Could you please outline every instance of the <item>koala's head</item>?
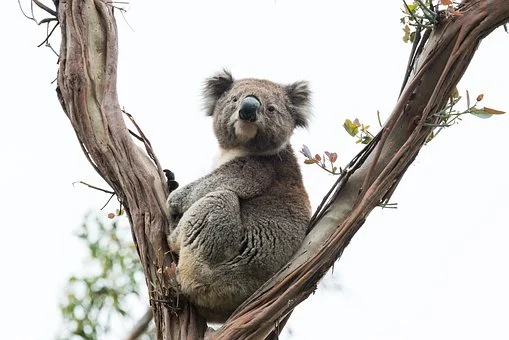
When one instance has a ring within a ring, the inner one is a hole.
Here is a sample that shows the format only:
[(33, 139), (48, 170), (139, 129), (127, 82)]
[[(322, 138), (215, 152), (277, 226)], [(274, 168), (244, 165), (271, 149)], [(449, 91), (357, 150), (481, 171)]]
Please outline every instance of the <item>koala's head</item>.
[(206, 80), (204, 90), (206, 114), (213, 117), (213, 124), (215, 133), (221, 148), (226, 149), (241, 149), (249, 153), (260, 154), (268, 154), (277, 152), (288, 143), (295, 127), (306, 127), (308, 122), (310, 102), (310, 92), (307, 82), (302, 81), (287, 85), (283, 85), (260, 79), (246, 79), (234, 80), (231, 74), (226, 70)]

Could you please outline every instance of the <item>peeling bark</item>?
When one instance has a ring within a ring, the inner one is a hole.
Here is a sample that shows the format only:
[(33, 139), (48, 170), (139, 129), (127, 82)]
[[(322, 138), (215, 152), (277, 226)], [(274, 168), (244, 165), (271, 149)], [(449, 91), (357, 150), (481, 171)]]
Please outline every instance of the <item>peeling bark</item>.
[(291, 262), (248, 299), (214, 335), (218, 339), (263, 339), (271, 332), (275, 325), (316, 289), (316, 284), (341, 255), (355, 233), (362, 225), (370, 212), (393, 191), (408, 167), (414, 160), (431, 130), (425, 123), (435, 123), (439, 120), (432, 115), (444, 107), (450, 95), (467, 68), (481, 40), (496, 28), (509, 21), (509, 0), (466, 0), (458, 9), (464, 16), (445, 18), (431, 34), (391, 115), (376, 139), (377, 144), (365, 161), (351, 176), (328, 207), (325, 213), (308, 235), (303, 245)]
[(117, 30), (112, 7), (100, 0), (70, 0), (60, 1), (59, 14), (62, 36), (57, 92), (63, 108), (70, 120), (85, 154), (95, 169), (114, 190), (125, 209), (132, 228), (133, 237), (143, 266), (159, 339), (196, 339), (204, 336), (205, 323), (184, 300), (176, 295), (168, 246), (166, 242), (167, 217), (166, 198), (168, 193), (163, 172), (150, 147), (150, 143), (145, 139), (146, 152), (135, 144), (127, 128), (118, 102), (116, 86), (118, 45), (117, 38)]
[[(338, 258), (373, 208), (392, 193), (399, 180), (418, 153), (430, 131), (426, 124), (436, 122), (433, 114), (443, 108), (450, 94), (465, 71), (481, 40), (497, 27), (509, 21), (509, 0), (465, 0), (459, 9), (463, 16), (445, 19), (432, 33), (416, 63), (415, 69), (382, 131), (341, 183), (341, 189), (335, 191), (328, 205), (292, 261), (245, 302), (219, 330), (209, 335), (213, 339), (260, 339), (278, 336), (273, 330), (295, 307), (315, 290), (317, 283)], [(57, 92), (63, 108), (70, 120), (85, 154), (95, 169), (115, 191), (125, 208), (132, 227), (133, 238), (143, 265), (156, 327), (158, 339), (198, 339), (204, 336), (206, 324), (186, 301), (177, 295), (165, 232), (168, 223), (165, 199), (168, 194), (163, 173), (147, 139), (143, 136), (145, 151), (135, 144), (128, 131), (118, 101), (116, 89), (117, 61), (117, 31), (112, 7), (100, 0), (61, 0), (59, 10), (62, 38)]]

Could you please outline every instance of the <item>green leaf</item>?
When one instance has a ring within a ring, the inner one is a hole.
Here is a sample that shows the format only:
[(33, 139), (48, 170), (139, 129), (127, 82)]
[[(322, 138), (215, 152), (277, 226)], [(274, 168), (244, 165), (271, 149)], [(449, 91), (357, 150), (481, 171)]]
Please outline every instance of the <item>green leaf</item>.
[(361, 143), (364, 144), (369, 144), (371, 142), (372, 138), (369, 136), (366, 136), (362, 137)]
[(407, 9), (407, 13), (409, 9), (412, 14), (417, 9), (418, 5), (418, 4), (419, 3), (415, 2), (412, 4), (407, 4), (408, 10)]
[(407, 43), (410, 41), (410, 27), (406, 24), (403, 29), (404, 33), (403, 40), (406, 44)]
[(304, 163), (307, 164), (314, 164), (318, 162), (317, 160), (313, 159), (308, 159), (304, 160)]
[(359, 130), (357, 125), (354, 124), (350, 119), (346, 119), (343, 125), (343, 126), (349, 135), (353, 137), (357, 134)]
[(489, 113), (482, 109), (474, 109), (470, 110), (470, 113), (475, 116), (484, 119), (491, 118), (492, 116), (493, 115)]
[(413, 43), (415, 39), (416, 35), (416, 33), (417, 32), (413, 31), (410, 33), (409, 40), (412, 44)]

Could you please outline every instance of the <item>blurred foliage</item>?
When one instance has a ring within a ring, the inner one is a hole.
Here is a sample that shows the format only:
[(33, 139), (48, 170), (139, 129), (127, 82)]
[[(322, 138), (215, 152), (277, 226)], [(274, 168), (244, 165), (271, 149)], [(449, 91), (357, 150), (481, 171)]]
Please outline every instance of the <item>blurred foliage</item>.
[(143, 272), (131, 235), (128, 225), (121, 227), (117, 220), (104, 222), (97, 218), (86, 218), (76, 234), (85, 245), (88, 251), (83, 267), (83, 273), (79, 275), (74, 275), (69, 278), (62, 301), (60, 305), (63, 323), (57, 339), (85, 339), (89, 340), (105, 338), (111, 330), (112, 322), (126, 319), (130, 322), (130, 326), (135, 324), (130, 308), (134, 302), (142, 300), (139, 296), (140, 287), (145, 285)]

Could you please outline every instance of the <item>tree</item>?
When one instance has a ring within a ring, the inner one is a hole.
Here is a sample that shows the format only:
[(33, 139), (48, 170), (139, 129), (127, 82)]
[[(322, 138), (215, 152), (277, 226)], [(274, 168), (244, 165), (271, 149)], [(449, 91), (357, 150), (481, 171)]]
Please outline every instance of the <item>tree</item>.
[[(301, 301), (311, 293), (315, 284), (341, 253), (370, 212), (379, 202), (387, 200), (433, 128), (441, 119), (435, 114), (443, 109), (454, 87), (467, 67), (481, 39), (509, 19), (509, 5), (502, 1), (470, 1), (466, 0), (456, 9), (461, 15), (454, 14), (441, 18), (429, 36), (423, 39), (423, 50), (417, 49), (413, 63), (415, 72), (405, 85), (397, 105), (382, 131), (351, 165), (334, 189), (333, 194), (314, 220), (319, 222), (309, 233), (308, 241), (290, 265), (243, 305), (216, 335), (238, 338), (264, 336)], [(172, 264), (166, 255), (168, 248), (164, 241), (165, 217), (164, 199), (166, 194), (161, 169), (146, 138), (139, 132), (151, 159), (135, 146), (122, 119), (115, 89), (116, 73), (116, 31), (111, 8), (100, 1), (60, 3), (59, 19), (63, 34), (58, 89), (63, 108), (70, 119), (89, 160), (115, 191), (126, 208), (133, 229), (133, 233), (144, 268), (151, 297), (160, 338), (193, 338), (204, 329), (203, 321), (193, 312), (192, 306), (183, 304), (178, 311), (170, 308), (176, 306), (172, 277)], [(92, 31), (89, 27), (99, 27)]]

